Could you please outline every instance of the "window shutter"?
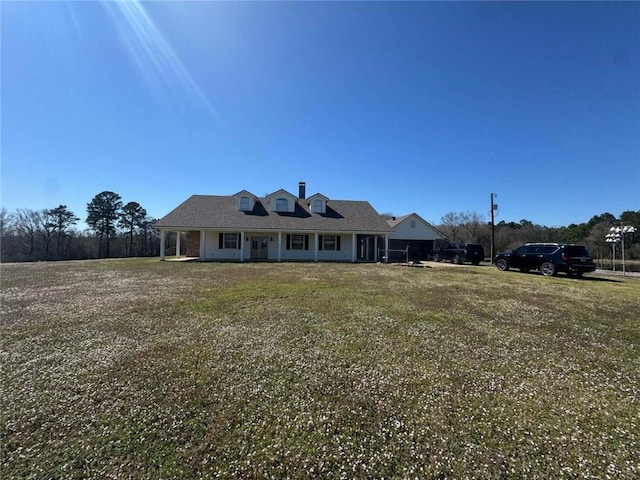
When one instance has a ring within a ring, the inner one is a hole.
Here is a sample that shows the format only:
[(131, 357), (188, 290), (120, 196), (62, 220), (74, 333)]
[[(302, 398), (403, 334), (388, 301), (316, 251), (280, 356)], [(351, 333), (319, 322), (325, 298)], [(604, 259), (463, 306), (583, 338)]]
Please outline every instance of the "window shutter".
[(319, 241), (318, 250), (323, 250), (323, 235), (319, 235)]
[(223, 233), (219, 233), (219, 244), (218, 248), (221, 249), (223, 249), (224, 235)]
[(289, 234), (287, 234), (286, 239), (286, 250), (290, 250), (291, 248), (291, 235)]
[(309, 235), (305, 235), (304, 238), (304, 250), (309, 250)]
[(341, 237), (342, 236), (338, 235), (336, 237), (336, 250), (339, 251), (340, 251), (341, 247), (341, 241), (340, 243)]
[(236, 249), (240, 250), (242, 246), (241, 245), (241, 235), (242, 234), (238, 233), (236, 235)]

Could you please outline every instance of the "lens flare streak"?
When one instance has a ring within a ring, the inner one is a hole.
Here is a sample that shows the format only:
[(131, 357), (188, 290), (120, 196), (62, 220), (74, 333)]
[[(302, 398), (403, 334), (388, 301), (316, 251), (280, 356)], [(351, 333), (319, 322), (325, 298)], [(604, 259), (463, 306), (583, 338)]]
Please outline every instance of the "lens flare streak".
[(108, 1), (102, 3), (112, 19), (119, 33), (120, 37), (135, 65), (140, 71), (147, 85), (156, 97), (161, 97), (170, 92), (175, 97), (182, 98), (182, 93), (186, 93), (187, 98), (205, 108), (214, 118), (218, 119), (218, 114), (213, 106), (194, 80), (173, 49), (138, 0), (128, 0), (112, 2)]

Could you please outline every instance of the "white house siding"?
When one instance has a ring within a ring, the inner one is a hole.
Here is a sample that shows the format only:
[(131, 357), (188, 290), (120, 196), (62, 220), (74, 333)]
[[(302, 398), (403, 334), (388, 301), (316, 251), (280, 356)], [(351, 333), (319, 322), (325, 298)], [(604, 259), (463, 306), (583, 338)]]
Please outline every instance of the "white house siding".
[[(340, 250), (331, 251), (323, 250), (318, 250), (318, 261), (331, 261), (348, 262), (352, 261), (352, 234), (343, 235), (340, 235)], [(308, 246), (308, 250), (286, 250), (286, 233), (282, 233), (282, 261), (296, 261), (300, 260), (309, 261), (314, 261), (316, 248), (315, 237), (314, 233), (309, 233)], [(277, 259), (277, 251), (273, 258)]]
[[(412, 215), (394, 227), (394, 231), (389, 236), (390, 239), (400, 239), (423, 240), (430, 240), (443, 239), (442, 235), (432, 228), (424, 223), (421, 219)], [(411, 228), (411, 221), (415, 221), (415, 228)]]
[[(219, 248), (219, 231), (205, 231), (205, 237), (204, 260), (233, 261), (251, 261), (251, 237), (268, 237), (268, 261), (278, 261), (278, 233), (250, 232), (244, 232), (244, 250)], [(287, 250), (287, 233), (283, 232), (281, 236), (281, 261), (315, 261), (315, 234), (310, 233), (308, 239), (308, 250)], [(340, 250), (318, 250), (318, 261), (325, 261), (348, 262), (352, 261), (352, 234), (342, 234), (340, 238)], [(225, 232), (229, 233), (241, 233), (239, 232)], [(244, 257), (240, 258), (243, 252)]]
[(282, 257), (281, 257), (283, 261), (314, 261), (314, 248), (315, 250), (314, 234), (304, 234), (308, 236), (308, 249), (296, 250), (287, 250), (287, 234), (299, 234), (294, 232), (288, 233), (282, 233)]
[(318, 261), (331, 261), (348, 262), (352, 261), (352, 234), (346, 235), (340, 235), (340, 250), (318, 250)]
[[(219, 249), (219, 232), (215, 231), (207, 231), (205, 235), (205, 251), (204, 260), (225, 260), (240, 261), (241, 249)], [(245, 244), (245, 253), (248, 247)], [(234, 232), (226, 232), (230, 234)]]

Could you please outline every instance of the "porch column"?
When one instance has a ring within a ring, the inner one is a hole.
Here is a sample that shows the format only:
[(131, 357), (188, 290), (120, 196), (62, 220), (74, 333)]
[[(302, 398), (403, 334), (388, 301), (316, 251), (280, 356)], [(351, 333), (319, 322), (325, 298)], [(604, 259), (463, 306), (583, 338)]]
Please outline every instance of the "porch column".
[(354, 264), (357, 260), (357, 235), (356, 233), (352, 233), (352, 262), (354, 262)]
[(200, 230), (200, 236), (199, 243), (200, 241), (199, 254), (199, 260), (204, 261), (206, 257), (206, 252), (205, 254), (206, 246), (206, 233), (204, 230)]
[(378, 260), (378, 238), (377, 234), (374, 238), (374, 261), (377, 262)]
[(160, 260), (163, 261), (165, 260), (165, 240), (166, 232), (163, 230), (161, 230), (160, 235)]
[(176, 254), (175, 252), (176, 257), (179, 257), (180, 256), (181, 244), (181, 232), (176, 232)]
[(277, 243), (277, 261), (280, 262), (282, 261), (282, 232), (280, 231), (278, 232)]
[(387, 234), (385, 234), (385, 242), (386, 258), (386, 262), (384, 263), (389, 263), (389, 251), (388, 253), (389, 247), (389, 235)]
[(314, 234), (314, 261), (317, 262), (318, 262), (319, 241), (319, 236), (317, 232), (315, 233)]
[(245, 241), (245, 232), (241, 230), (240, 237), (241, 244), (240, 249), (240, 261), (242, 262), (244, 261)]

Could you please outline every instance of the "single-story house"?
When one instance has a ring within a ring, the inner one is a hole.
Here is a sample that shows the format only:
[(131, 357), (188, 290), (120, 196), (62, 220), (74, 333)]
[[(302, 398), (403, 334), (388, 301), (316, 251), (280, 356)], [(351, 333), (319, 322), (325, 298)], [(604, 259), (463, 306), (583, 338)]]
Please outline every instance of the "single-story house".
[[(393, 259), (393, 252), (398, 252), (407, 248), (409, 249), (408, 255), (410, 260), (421, 260), (428, 259), (432, 256), (435, 246), (435, 241), (442, 240), (446, 238), (444, 234), (415, 213), (411, 213), (400, 217), (393, 217), (387, 220), (388, 225), (391, 227), (392, 231), (388, 236), (388, 248)], [(395, 257), (399, 257), (396, 253)]]
[(193, 195), (164, 217), (157, 221), (154, 226), (160, 231), (162, 261), (165, 255), (165, 238), (167, 232), (176, 232), (176, 253), (181, 253), (180, 233), (186, 233), (186, 255), (205, 261), (255, 261), (259, 260), (280, 261), (377, 261), (381, 259), (381, 251), (389, 248), (388, 242), (393, 229), (367, 201), (333, 200), (319, 193), (306, 198), (306, 184), (300, 181), (298, 197), (282, 189), (263, 197), (259, 197), (245, 190), (229, 196)]

